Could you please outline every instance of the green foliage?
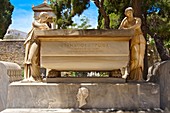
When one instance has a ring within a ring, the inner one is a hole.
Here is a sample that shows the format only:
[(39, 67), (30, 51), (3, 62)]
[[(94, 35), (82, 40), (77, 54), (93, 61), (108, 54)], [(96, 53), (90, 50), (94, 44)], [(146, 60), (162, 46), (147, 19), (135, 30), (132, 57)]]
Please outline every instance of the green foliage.
[(54, 12), (56, 15), (56, 19), (55, 21), (58, 26), (58, 29), (66, 29), (68, 26), (73, 24), (72, 17), (74, 17), (76, 15), (80, 16), (83, 12), (85, 10), (89, 8), (90, 4), (90, 0), (50, 0), (51, 6), (54, 11)]
[[(130, 6), (131, 4), (131, 0), (105, 0), (104, 2), (104, 6), (107, 13), (109, 14), (113, 13), (117, 14), (124, 14), (124, 9)], [(123, 16), (125, 15), (121, 15)]]
[(78, 26), (78, 29), (88, 29), (88, 28), (92, 26), (87, 24), (90, 22), (89, 21), (89, 19), (84, 17), (85, 18), (81, 18), (80, 21), (82, 22), (81, 25)]
[(102, 22), (103, 24), (102, 20), (103, 22), (103, 17), (98, 9), (99, 16), (98, 14), (98, 24), (97, 29), (103, 29)]
[(12, 4), (11, 4), (9, 0), (0, 0), (0, 39), (4, 39), (3, 38), (7, 30), (9, 25), (10, 25), (12, 21), (11, 20), (11, 16), (14, 8)]
[(153, 12), (148, 14), (147, 17), (147, 21), (149, 30), (154, 34), (156, 34), (164, 40), (165, 46), (168, 50), (170, 47), (170, 9), (169, 11), (170, 7), (170, 0), (157, 0), (157, 2), (153, 3), (154, 6), (161, 9), (160, 10), (159, 12)]
[(159, 34), (160, 37), (165, 38), (166, 38), (166, 39), (170, 37), (170, 22), (168, 18), (169, 17), (164, 17), (159, 14), (154, 14), (156, 13), (148, 15), (147, 20), (149, 24), (148, 25), (151, 32)]
[(170, 40), (169, 40), (165, 42), (165, 44), (166, 42), (165, 47), (170, 49)]
[(149, 39), (149, 42), (148, 40), (149, 44), (149, 45), (154, 46), (155, 44), (154, 39), (149, 37), (148, 35)]
[[(109, 77), (110, 72), (91, 72), (85, 71), (87, 72), (83, 71), (72, 71), (68, 72), (65, 72), (65, 73), (62, 77)], [(89, 76), (89, 75), (90, 75), (91, 76)]]
[(89, 20), (86, 16), (82, 16), (84, 17), (80, 18), (80, 24), (78, 26), (78, 23), (74, 23), (70, 26), (72, 30), (73, 29), (90, 29), (88, 28), (93, 27), (89, 24)]
[[(109, 16), (110, 20), (110, 28), (118, 28), (118, 26), (123, 18), (124, 16), (124, 9), (130, 5), (131, 3), (130, 1), (132, 0), (104, 0), (104, 8), (106, 12)], [(98, 28), (100, 29), (104, 29), (104, 19), (102, 15), (101, 15), (99, 11), (98, 22)]]
[[(120, 15), (114, 14), (116, 13), (111, 13), (110, 15), (109, 13), (110, 23), (110, 28), (113, 29), (117, 29), (119, 25), (120, 21)], [(104, 17), (102, 20), (102, 23), (100, 27), (102, 29), (104, 29)]]

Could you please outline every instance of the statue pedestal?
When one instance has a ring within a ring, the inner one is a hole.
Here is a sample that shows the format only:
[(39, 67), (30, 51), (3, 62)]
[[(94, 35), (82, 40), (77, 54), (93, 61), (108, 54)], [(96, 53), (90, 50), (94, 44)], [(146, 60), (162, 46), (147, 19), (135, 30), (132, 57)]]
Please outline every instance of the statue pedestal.
[(87, 104), (82, 107), (82, 109), (106, 109), (127, 110), (144, 110), (158, 108), (160, 107), (160, 94), (159, 87), (157, 84), (149, 83), (75, 83), (77, 84), (71, 83), (53, 83), (55, 84), (49, 83), (51, 84), (45, 83), (24, 83), (17, 82), (10, 84), (9, 89), (7, 107), (8, 108), (12, 109), (13, 108), (18, 108), (22, 109), (23, 108), (28, 109), (32, 108), (37, 109), (43, 108), (48, 109), (54, 108), (67, 109), (78, 109), (77, 93), (79, 88), (83, 87), (87, 88), (89, 92), (89, 96), (86, 98)]

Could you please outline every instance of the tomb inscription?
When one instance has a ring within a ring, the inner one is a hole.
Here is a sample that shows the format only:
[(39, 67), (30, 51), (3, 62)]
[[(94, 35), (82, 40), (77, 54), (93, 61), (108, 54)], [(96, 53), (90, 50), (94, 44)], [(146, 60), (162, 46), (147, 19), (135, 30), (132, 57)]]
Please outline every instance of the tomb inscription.
[[(116, 55), (114, 54), (126, 56), (128, 55), (128, 43), (123, 42), (119, 41), (103, 41), (105, 42), (99, 41), (67, 41), (63, 41), (61, 42), (43, 42), (42, 45), (43, 50), (42, 53), (44, 55), (53, 55), (57, 56), (74, 55), (81, 55), (94, 56), (102, 56), (104, 55), (109, 56)], [(125, 49), (117, 48), (117, 45), (119, 45)], [(50, 48), (57, 48), (55, 50), (53, 49), (52, 51)], [(49, 48), (45, 48), (47, 47), (51, 47)]]

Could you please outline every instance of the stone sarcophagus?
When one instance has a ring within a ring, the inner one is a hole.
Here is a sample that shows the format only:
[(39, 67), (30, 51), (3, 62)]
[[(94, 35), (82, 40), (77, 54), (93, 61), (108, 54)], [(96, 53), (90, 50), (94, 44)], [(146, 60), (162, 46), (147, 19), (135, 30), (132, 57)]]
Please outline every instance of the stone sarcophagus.
[(127, 66), (129, 59), (129, 41), (133, 35), (133, 31), (129, 30), (50, 30), (42, 31), (44, 30), (34, 31), (34, 37), (37, 38), (40, 42), (40, 58), (41, 66), (48, 69), (55, 69), (61, 71), (73, 70), (76, 71), (110, 71), (121, 68)]

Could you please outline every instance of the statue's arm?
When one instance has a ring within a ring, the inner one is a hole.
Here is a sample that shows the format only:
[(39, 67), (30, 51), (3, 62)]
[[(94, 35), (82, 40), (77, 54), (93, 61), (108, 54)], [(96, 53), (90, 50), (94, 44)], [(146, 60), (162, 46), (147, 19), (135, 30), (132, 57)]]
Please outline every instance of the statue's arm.
[(127, 17), (125, 17), (122, 21), (118, 29), (126, 29), (125, 26), (125, 22)]
[(42, 29), (49, 29), (48, 25), (45, 23), (40, 23), (36, 21), (35, 21), (32, 23), (33, 27), (34, 27)]
[(141, 27), (141, 19), (140, 18), (136, 18), (136, 24), (128, 28), (131, 29), (136, 29)]

